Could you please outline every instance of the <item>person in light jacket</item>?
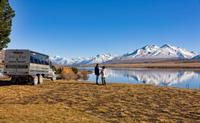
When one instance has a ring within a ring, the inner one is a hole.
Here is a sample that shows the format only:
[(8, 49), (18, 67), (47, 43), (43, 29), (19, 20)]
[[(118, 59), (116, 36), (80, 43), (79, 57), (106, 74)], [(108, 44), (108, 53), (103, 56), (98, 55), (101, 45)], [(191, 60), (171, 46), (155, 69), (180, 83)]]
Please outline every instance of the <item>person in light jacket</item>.
[(106, 75), (105, 70), (105, 66), (103, 66), (100, 73), (101, 75), (102, 85), (106, 85), (106, 81), (105, 78), (106, 80), (105, 76), (106, 77), (105, 73)]

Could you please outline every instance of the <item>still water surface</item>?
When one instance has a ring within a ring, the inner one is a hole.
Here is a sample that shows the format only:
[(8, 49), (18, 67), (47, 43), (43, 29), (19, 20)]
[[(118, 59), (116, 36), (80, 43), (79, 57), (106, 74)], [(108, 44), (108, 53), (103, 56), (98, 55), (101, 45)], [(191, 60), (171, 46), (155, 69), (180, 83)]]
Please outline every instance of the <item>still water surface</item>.
[[(120, 69), (114, 68), (116, 69), (107, 68), (106, 71), (106, 77), (107, 83), (120, 83), (139, 84), (150, 84), (158, 86), (170, 86), (180, 88), (200, 89), (200, 70), (179, 70), (159, 69), (136, 69), (118, 68)], [(94, 73), (92, 74), (90, 74), (89, 77), (88, 81), (93, 82), (95, 82), (95, 77)], [(81, 69), (85, 69), (93, 71), (94, 68), (88, 67), (84, 67), (86, 68), (79, 68)]]

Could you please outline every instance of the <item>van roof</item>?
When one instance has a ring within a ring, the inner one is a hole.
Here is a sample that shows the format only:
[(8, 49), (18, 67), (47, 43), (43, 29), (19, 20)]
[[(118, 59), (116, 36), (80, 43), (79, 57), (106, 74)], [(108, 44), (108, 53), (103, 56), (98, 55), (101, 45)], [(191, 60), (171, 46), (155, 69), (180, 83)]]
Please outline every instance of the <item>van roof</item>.
[(34, 51), (27, 49), (6, 49), (6, 51), (28, 51), (32, 53), (40, 54), (41, 55), (47, 56), (50, 57), (48, 55)]

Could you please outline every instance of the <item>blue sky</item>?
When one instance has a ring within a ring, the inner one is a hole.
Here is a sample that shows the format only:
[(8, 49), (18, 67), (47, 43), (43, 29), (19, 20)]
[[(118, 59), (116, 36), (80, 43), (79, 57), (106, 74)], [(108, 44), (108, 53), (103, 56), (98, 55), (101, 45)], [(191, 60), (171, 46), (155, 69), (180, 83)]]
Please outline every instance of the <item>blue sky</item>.
[(101, 53), (109, 53), (117, 55), (126, 53), (149, 44), (155, 44), (160, 46), (167, 43), (188, 49), (196, 52), (200, 52), (200, 0), (55, 0), (9, 0), (16, 13), (13, 24), (13, 30), (11, 36), (11, 43), (9, 44), (9, 48), (18, 48), (29, 49), (48, 54), (52, 56), (58, 55), (67, 57), (92, 56)]

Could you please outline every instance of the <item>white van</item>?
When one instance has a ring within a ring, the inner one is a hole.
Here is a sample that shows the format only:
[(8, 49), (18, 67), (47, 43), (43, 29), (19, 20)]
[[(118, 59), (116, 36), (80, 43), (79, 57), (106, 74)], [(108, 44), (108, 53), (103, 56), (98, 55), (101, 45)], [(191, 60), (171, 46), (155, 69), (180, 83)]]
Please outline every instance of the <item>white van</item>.
[(28, 50), (14, 49), (10, 49), (5, 51), (5, 55), (4, 64), (5, 62), (4, 74), (5, 74), (11, 77), (13, 82), (19, 81), (23, 81), (30, 82), (34, 85), (41, 84), (43, 83), (43, 78), (50, 78), (53, 80), (55, 80), (55, 75), (52, 69), (51, 68), (51, 63), (48, 55), (43, 54), (36, 52)]

